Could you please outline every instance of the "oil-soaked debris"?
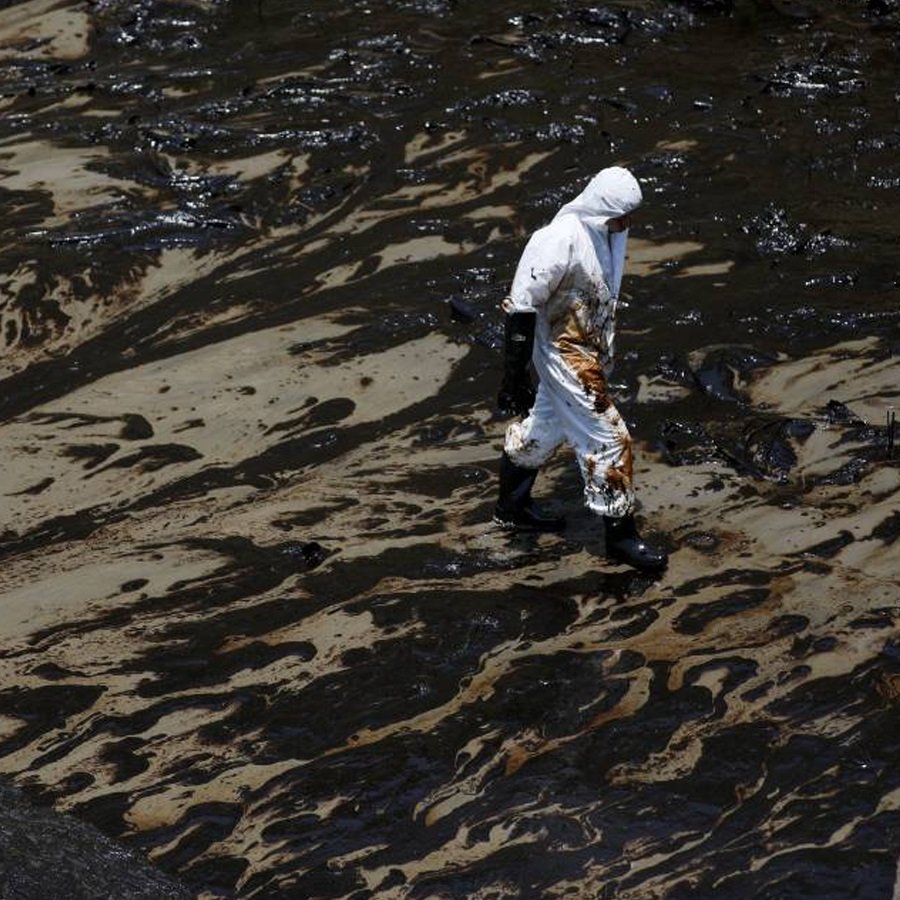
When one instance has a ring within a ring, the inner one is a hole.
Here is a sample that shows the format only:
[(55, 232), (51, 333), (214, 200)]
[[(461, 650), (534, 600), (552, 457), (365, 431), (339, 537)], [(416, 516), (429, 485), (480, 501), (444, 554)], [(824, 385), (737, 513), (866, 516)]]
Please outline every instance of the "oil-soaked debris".
[(850, 241), (835, 235), (828, 229), (817, 233), (809, 233), (809, 228), (806, 224), (793, 222), (785, 209), (772, 204), (762, 213), (752, 218), (741, 227), (743, 232), (754, 238), (757, 251), (765, 257), (776, 258), (786, 255), (796, 254), (811, 257), (826, 253), (835, 248), (845, 248), (850, 246)]
[(654, 9), (635, 9), (631, 4), (611, 3), (601, 6), (584, 7), (574, 4), (564, 4), (553, 13), (516, 15), (508, 20), (518, 30), (504, 33), (481, 33), (470, 38), (473, 43), (486, 43), (513, 49), (517, 55), (534, 62), (544, 63), (597, 47), (613, 47), (624, 44), (633, 38), (657, 36), (690, 23), (690, 12), (675, 5), (664, 6)]
[(873, 175), (868, 180), (868, 186), (877, 189), (896, 190), (900, 185), (900, 175), (884, 176), (877, 176)]
[(554, 122), (547, 126), (540, 128), (535, 132), (535, 136), (538, 140), (556, 143), (564, 142), (576, 144), (582, 143), (586, 138), (586, 131), (583, 125), (579, 124), (565, 123)]
[(696, 465), (717, 459), (741, 473), (756, 479), (764, 479), (787, 484), (798, 461), (797, 450), (815, 430), (815, 423), (802, 419), (767, 418), (755, 423), (752, 419), (738, 423), (717, 422), (708, 429), (697, 423), (666, 420), (661, 424), (658, 434), (659, 447), (668, 463), (673, 466)]
[(833, 472), (819, 477), (817, 480), (819, 484), (846, 486), (859, 483), (872, 467), (872, 460), (865, 455), (857, 455)]
[(667, 463), (674, 466), (702, 464), (716, 456), (716, 442), (701, 424), (667, 420), (660, 426), (658, 435), (660, 448)]
[(663, 355), (656, 364), (656, 373), (667, 380), (675, 383), (693, 387), (697, 384), (694, 372), (686, 362), (675, 355)]
[(462, 100), (448, 108), (448, 112), (455, 113), (465, 113), (478, 109), (495, 107), (501, 109), (525, 106), (546, 105), (546, 100), (540, 92), (521, 89), (511, 89), (502, 91), (490, 93), (480, 98)]
[(49, 237), (50, 245), (56, 248), (73, 247), (83, 251), (98, 248), (102, 245), (110, 245), (128, 252), (178, 247), (203, 247), (221, 241), (226, 232), (231, 232), (230, 240), (237, 240), (250, 234), (251, 230), (243, 221), (238, 208), (220, 210), (220, 215), (206, 213), (202, 217), (185, 210), (160, 213), (143, 222), (137, 222), (130, 216), (127, 224), (116, 225), (114, 217), (95, 230), (57, 232)]
[(804, 282), (804, 286), (808, 288), (837, 287), (842, 288), (850, 288), (855, 287), (859, 279), (859, 272), (835, 274), (816, 276), (808, 279)]
[(829, 424), (854, 425), (862, 424), (862, 420), (844, 403), (834, 399), (830, 399), (823, 410)]
[(693, 374), (696, 383), (704, 393), (716, 399), (743, 403), (746, 399), (735, 383), (739, 377), (744, 377), (761, 368), (772, 365), (775, 361), (774, 355), (758, 351), (753, 348), (735, 347), (715, 348), (705, 354), (702, 363), (697, 364)]
[(745, 380), (760, 369), (773, 365), (777, 357), (771, 353), (760, 351), (752, 347), (726, 346), (695, 352), (693, 366), (675, 355), (663, 355), (658, 361), (655, 368), (656, 374), (667, 381), (697, 390), (714, 399), (735, 403), (747, 403), (747, 397), (738, 386), (739, 380)]
[(707, 531), (696, 531), (685, 535), (682, 539), (682, 543), (695, 549), (705, 553), (709, 553), (715, 550), (720, 544), (720, 539), (715, 533)]
[(477, 318), (478, 313), (475, 307), (470, 303), (459, 297), (454, 296), (447, 301), (450, 309), (450, 314), (454, 321), (463, 322), (472, 322)]
[(839, 437), (835, 440), (835, 447), (857, 444), (868, 445), (863, 452), (877, 457), (878, 452), (886, 449), (890, 442), (890, 421), (889, 416), (884, 423), (867, 421), (858, 416), (843, 405), (835, 401), (830, 401), (825, 410), (826, 417), (831, 424), (841, 424)]
[(834, 62), (817, 62), (778, 67), (780, 69), (766, 80), (763, 91), (780, 97), (797, 96), (813, 97), (821, 93), (831, 95), (840, 95), (857, 93), (863, 90), (866, 85), (859, 69)]
[(774, 420), (757, 425), (753, 424), (745, 426), (744, 432), (738, 445), (738, 452), (755, 470), (763, 474), (768, 478), (783, 483), (787, 483), (792, 468), (796, 465), (798, 458), (792, 442), (805, 440), (813, 431), (815, 426), (811, 422), (797, 419)]
[(706, 362), (702, 368), (698, 369), (694, 374), (697, 383), (704, 393), (716, 399), (736, 402), (742, 400), (739, 394), (735, 389), (735, 371), (722, 360)]
[(302, 543), (291, 541), (277, 546), (274, 551), (277, 555), (275, 559), (284, 560), (286, 565), (304, 570), (310, 569), (319, 565), (330, 554), (321, 545), (314, 541)]
[(650, 154), (644, 158), (643, 163), (648, 166), (658, 167), (666, 170), (675, 171), (684, 168), (687, 163), (687, 158), (685, 154), (674, 151), (655, 153)]

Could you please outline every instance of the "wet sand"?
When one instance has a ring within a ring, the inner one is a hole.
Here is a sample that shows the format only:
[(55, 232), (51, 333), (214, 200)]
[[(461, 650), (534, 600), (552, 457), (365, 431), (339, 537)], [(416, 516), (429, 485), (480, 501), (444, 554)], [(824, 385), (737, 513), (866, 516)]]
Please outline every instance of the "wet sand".
[[(900, 616), (897, 455), (888, 457), (885, 415), (898, 401), (897, 137), (895, 65), (899, 14), (883, 4), (722, 3), (465, 7), (442, 1), (363, 4), (66, 3), (31, 0), (0, 12), (0, 184), (7, 213), (0, 243), (0, 447), (5, 463), (0, 476), (0, 774), (37, 802), (101, 828), (203, 897), (359, 897), (884, 898), (898, 891)], [(503, 429), (492, 407), (500, 366), (501, 302), (525, 238), (608, 162), (630, 164), (645, 186), (619, 317), (613, 395), (637, 442), (635, 477), (643, 520), (671, 549), (670, 569), (656, 580), (605, 561), (602, 532), (580, 504), (581, 486), (572, 455), (559, 453), (536, 488), (569, 522), (562, 536), (511, 536), (490, 525)], [(69, 890), (85, 846), (73, 844), (52, 867)], [(23, 853), (46, 820), (17, 819)]]

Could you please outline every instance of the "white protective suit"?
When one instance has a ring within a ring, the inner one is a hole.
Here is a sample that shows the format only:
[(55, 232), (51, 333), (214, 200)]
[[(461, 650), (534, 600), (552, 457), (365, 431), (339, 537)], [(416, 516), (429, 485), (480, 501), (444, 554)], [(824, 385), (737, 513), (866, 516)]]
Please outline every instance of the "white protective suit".
[(529, 416), (507, 428), (505, 452), (519, 467), (540, 468), (562, 442), (568, 443), (576, 453), (585, 485), (585, 502), (595, 513), (619, 518), (633, 511), (632, 444), (626, 425), (608, 396), (607, 376), (612, 367), (616, 308), (626, 255), (627, 231), (610, 234), (606, 221), (632, 212), (643, 200), (636, 178), (625, 168), (611, 167), (599, 172), (576, 199), (562, 207), (550, 224), (536, 231), (527, 244), (518, 265), (511, 290), (503, 305), (505, 312), (533, 312), (537, 313), (533, 361), (541, 382)]

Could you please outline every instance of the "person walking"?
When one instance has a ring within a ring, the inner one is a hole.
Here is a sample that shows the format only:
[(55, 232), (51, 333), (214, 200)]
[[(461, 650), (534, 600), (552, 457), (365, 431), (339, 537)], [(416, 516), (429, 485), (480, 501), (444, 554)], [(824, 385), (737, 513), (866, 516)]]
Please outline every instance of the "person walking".
[[(633, 450), (628, 428), (609, 397), (608, 378), (613, 366), (616, 308), (623, 274), (631, 215), (643, 202), (639, 183), (627, 169), (612, 166), (599, 172), (573, 201), (563, 206), (552, 221), (532, 235), (520, 258), (509, 295), (502, 301), (505, 313), (504, 372), (497, 402), (501, 412), (525, 417), (508, 427), (500, 466), (499, 495), (493, 519), (503, 527), (533, 531), (556, 531), (564, 528), (564, 520), (548, 516), (532, 499), (531, 493), (538, 471), (564, 441), (574, 449), (581, 470), (586, 505), (605, 521), (607, 556), (641, 570), (662, 570), (668, 562), (666, 551), (648, 544), (639, 534), (634, 518)], [(532, 361), (540, 380), (536, 393), (528, 371)]]

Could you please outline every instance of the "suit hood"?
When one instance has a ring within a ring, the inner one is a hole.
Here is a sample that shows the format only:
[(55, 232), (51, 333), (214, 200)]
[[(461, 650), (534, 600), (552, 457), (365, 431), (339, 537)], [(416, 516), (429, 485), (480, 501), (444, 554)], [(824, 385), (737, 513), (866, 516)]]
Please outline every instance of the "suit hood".
[(573, 200), (562, 207), (555, 218), (570, 214), (575, 215), (594, 227), (604, 226), (608, 220), (630, 213), (639, 207), (642, 201), (642, 193), (636, 178), (625, 168), (616, 166), (603, 169), (594, 176), (582, 192)]

